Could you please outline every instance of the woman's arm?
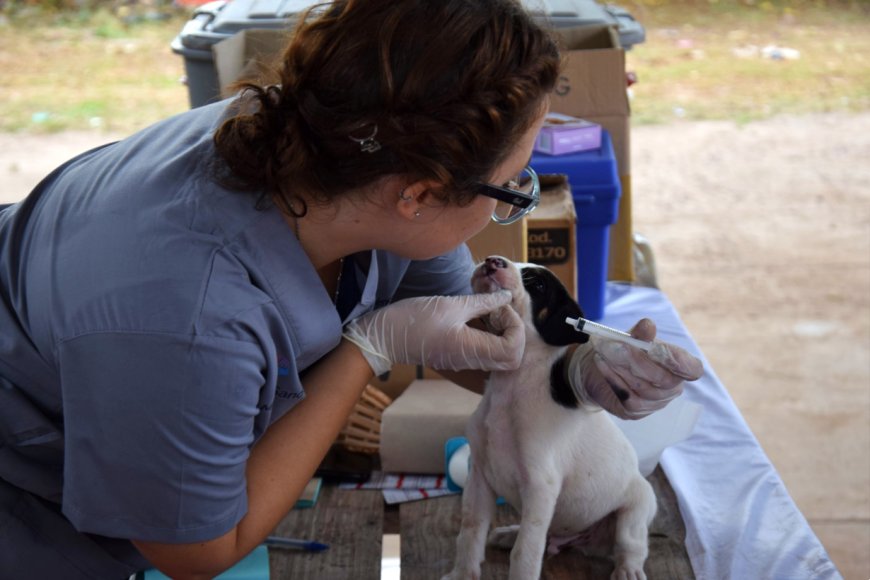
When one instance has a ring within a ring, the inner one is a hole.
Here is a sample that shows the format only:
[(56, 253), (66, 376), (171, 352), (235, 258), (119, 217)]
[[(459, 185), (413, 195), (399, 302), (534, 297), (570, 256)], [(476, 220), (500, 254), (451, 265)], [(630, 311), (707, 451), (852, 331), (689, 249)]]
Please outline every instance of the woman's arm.
[(309, 370), (303, 382), (307, 397), (273, 424), (253, 448), (246, 467), (248, 511), (236, 527), (220, 538), (195, 544), (172, 544), (133, 541), (134, 545), (153, 565), (172, 578), (181, 579), (211, 578), (234, 565), (264, 540), (293, 506), (339, 433), (372, 375), (372, 370), (355, 345), (343, 339), (338, 347)]

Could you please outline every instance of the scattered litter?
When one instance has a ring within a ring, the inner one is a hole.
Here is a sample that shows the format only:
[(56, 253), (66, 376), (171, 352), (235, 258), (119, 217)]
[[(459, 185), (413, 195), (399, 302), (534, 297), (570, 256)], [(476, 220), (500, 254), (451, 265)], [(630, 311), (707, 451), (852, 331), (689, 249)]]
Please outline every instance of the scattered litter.
[(784, 47), (780, 47), (775, 45), (768, 45), (761, 49), (761, 53), (763, 57), (773, 60), (796, 60), (800, 59), (800, 51), (796, 49)]
[(744, 59), (756, 58), (760, 57), (771, 60), (799, 60), (801, 55), (799, 50), (786, 47), (781, 47), (774, 45), (768, 45), (762, 48), (751, 44), (732, 48), (731, 52), (734, 57)]
[(88, 123), (89, 121), (89, 126), (92, 128), (99, 128), (103, 126), (104, 122), (103, 118), (99, 117), (90, 117)]
[(459, 492), (448, 489), (446, 478), (442, 475), (426, 475), (387, 473), (375, 471), (366, 483), (343, 483), (338, 486), (342, 489), (380, 489), (387, 504), (394, 504), (433, 498), (448, 495), (454, 495)]
[(50, 116), (51, 116), (49, 112), (45, 111), (39, 111), (31, 114), (31, 122), (39, 124), (44, 123), (49, 120)]
[(684, 118), (686, 114), (685, 108), (681, 107), (678, 106), (673, 108), (673, 115), (679, 118)]

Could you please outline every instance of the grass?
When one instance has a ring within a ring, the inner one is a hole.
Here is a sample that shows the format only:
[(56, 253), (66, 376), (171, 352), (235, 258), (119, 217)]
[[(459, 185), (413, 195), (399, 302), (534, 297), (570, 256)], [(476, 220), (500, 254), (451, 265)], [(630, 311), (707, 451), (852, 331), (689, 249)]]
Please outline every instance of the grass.
[[(672, 3), (661, 0), (638, 0), (622, 3), (645, 27), (647, 40), (627, 51), (627, 69), (636, 73), (639, 82), (631, 88), (633, 123), (663, 123), (678, 119), (728, 119), (744, 123), (774, 115), (832, 111), (862, 111), (870, 108), (870, 38), (866, 31), (870, 7), (867, 3), (820, 5), (808, 2), (775, 4), (709, 0), (705, 2)], [(164, 19), (126, 19), (105, 11), (52, 14), (25, 12), (0, 18), (0, 131), (102, 130), (127, 133), (188, 108), (187, 89), (182, 83), (184, 59), (170, 51), (170, 44), (190, 15), (173, 11)], [(766, 46), (794, 49), (801, 53), (797, 60), (775, 60), (761, 55)]]
[(170, 51), (170, 43), (188, 17), (179, 14), (165, 20), (126, 25), (113, 16), (100, 13), (82, 23), (65, 21), (47, 23), (31, 18), (22, 23), (11, 19), (0, 32), (0, 131), (53, 131), (69, 129), (96, 129), (126, 133), (142, 127), (156, 120), (184, 110), (188, 107), (187, 90), (181, 81), (183, 74), (183, 59)]
[[(862, 111), (870, 108), (870, 38), (867, 34), (868, 7), (866, 3), (847, 6), (753, 9), (724, 9), (713, 4), (704, 9), (682, 10), (677, 7), (642, 10), (639, 16), (647, 31), (647, 40), (627, 53), (627, 68), (637, 72), (640, 81), (632, 88), (633, 123), (662, 123), (676, 118), (748, 121), (776, 115), (836, 111)], [(776, 59), (763, 56), (767, 47), (799, 51), (798, 59)]]

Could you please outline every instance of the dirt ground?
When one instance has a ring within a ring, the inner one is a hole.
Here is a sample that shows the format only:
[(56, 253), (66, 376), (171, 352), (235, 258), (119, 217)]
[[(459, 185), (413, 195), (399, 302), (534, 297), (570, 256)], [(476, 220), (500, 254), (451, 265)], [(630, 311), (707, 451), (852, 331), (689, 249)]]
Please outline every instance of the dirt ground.
[[(785, 117), (739, 125), (729, 122), (690, 122), (632, 128), (634, 230), (648, 238), (654, 251), (658, 283), (674, 304), (715, 371), (730, 392), (800, 508), (847, 579), (870, 579), (870, 113)], [(97, 133), (66, 133), (48, 136), (0, 135), (0, 203), (21, 198), (50, 169), (73, 154), (116, 137)]]
[(847, 579), (870, 579), (870, 114), (781, 118), (739, 126), (724, 121), (635, 128), (632, 132), (635, 231), (648, 237), (655, 251), (659, 284), (673, 303), (779, 472), (797, 504)]

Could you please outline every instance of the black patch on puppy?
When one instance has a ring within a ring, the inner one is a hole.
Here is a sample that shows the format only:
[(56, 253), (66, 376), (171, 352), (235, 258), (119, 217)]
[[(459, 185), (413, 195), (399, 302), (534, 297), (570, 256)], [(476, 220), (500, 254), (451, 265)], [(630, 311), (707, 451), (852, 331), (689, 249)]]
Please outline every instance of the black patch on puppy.
[(571, 409), (577, 408), (579, 404), (573, 390), (566, 377), (565, 371), (566, 357), (562, 356), (552, 365), (550, 375), (550, 390), (552, 399), (558, 404), (564, 407)]
[(522, 283), (530, 297), (531, 307), (531, 316), (536, 329), (543, 340), (548, 344), (555, 346), (566, 346), (570, 344), (581, 344), (588, 341), (588, 335), (577, 331), (570, 325), (565, 322), (566, 317), (577, 318), (582, 317), (582, 310), (558, 278), (549, 270), (541, 267), (531, 266), (521, 268)]

